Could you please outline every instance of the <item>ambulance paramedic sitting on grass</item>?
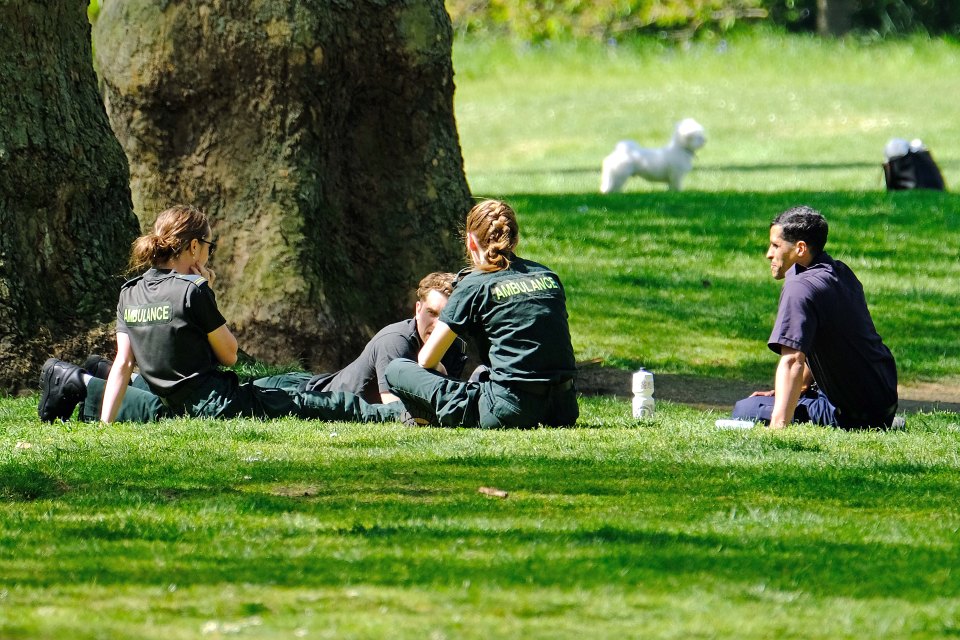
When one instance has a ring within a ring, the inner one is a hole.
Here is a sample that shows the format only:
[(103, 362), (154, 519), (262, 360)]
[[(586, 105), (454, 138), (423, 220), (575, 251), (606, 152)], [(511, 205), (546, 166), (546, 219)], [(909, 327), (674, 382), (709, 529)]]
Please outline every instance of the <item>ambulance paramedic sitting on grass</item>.
[[(418, 355), (418, 363), (409, 359), (396, 359), (387, 366), (386, 378), (392, 392), (400, 398), (409, 411), (404, 423), (490, 428), (574, 425), (579, 413), (574, 382), (576, 367), (569, 331), (564, 289), (558, 276), (546, 266), (519, 257), (514, 253), (520, 237), (515, 213), (507, 204), (489, 199), (474, 206), (466, 217), (465, 244), (474, 268), (456, 285), (433, 331)], [(473, 342), (490, 376), (486, 380), (456, 381), (432, 371), (459, 335)]]
[[(252, 383), (240, 383), (235, 373), (218, 369), (218, 365), (232, 366), (237, 360), (238, 344), (219, 310), (211, 287), (216, 278), (206, 265), (215, 246), (206, 216), (195, 207), (179, 205), (160, 213), (151, 232), (134, 241), (130, 265), (145, 272), (122, 286), (117, 311), (117, 356), (106, 381), (87, 375), (78, 367), (52, 358), (45, 363), (41, 375), (41, 395), (38, 412), (42, 421), (67, 420), (81, 400), (89, 408), (101, 407), (100, 418), (105, 424), (117, 419), (142, 422), (154, 419), (159, 415), (226, 418), (241, 416), (261, 418), (288, 417), (365, 422), (395, 421), (403, 411), (401, 403), (369, 404), (352, 393), (299, 391), (294, 389), (263, 389)], [(150, 391), (128, 385), (134, 366), (139, 364), (140, 372)]]
[(819, 212), (807, 206), (798, 206), (783, 212), (774, 219), (769, 230), (770, 242), (766, 257), (770, 260), (772, 277), (785, 280), (774, 327), (768, 342), (769, 348), (780, 355), (773, 391), (757, 392), (735, 405), (733, 418), (766, 421), (772, 427), (781, 428), (793, 421), (849, 428), (886, 428), (892, 425), (898, 405), (896, 368), (893, 356), (876, 331), (865, 300), (862, 285), (848, 266), (823, 252), (828, 236), (828, 224)]

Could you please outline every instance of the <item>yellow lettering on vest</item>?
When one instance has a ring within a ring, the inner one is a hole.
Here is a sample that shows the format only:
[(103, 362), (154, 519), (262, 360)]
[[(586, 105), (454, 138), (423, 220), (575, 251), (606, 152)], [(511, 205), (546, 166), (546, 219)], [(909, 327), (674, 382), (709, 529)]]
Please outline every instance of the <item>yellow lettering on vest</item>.
[(167, 303), (140, 307), (125, 308), (123, 314), (125, 323), (136, 325), (165, 323), (171, 321), (171, 306)]
[(506, 282), (500, 283), (492, 288), (491, 292), (497, 301), (521, 294), (530, 293), (552, 289), (559, 289), (559, 283), (551, 276), (544, 276), (542, 277), (534, 277)]

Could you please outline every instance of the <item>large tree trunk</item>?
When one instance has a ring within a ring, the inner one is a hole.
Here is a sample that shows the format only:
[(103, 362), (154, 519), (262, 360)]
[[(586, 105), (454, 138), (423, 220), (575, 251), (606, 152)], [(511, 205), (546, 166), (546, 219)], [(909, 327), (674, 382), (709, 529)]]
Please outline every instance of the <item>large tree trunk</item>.
[(846, 34), (852, 28), (853, 16), (859, 6), (857, 0), (817, 0), (817, 31), (820, 36), (838, 36)]
[(453, 114), (452, 30), (441, 0), (378, 1), (262, 0), (258, 2), (125, 0), (105, 2), (95, 29), (98, 60), (110, 119), (130, 161), (135, 210), (145, 226), (170, 203), (181, 201), (199, 205), (210, 214), (220, 245), (213, 266), (218, 275), (218, 299), (243, 348), (264, 360), (280, 363), (298, 359), (315, 368), (330, 367), (356, 356), (364, 341), (382, 325), (412, 313), (411, 291), (421, 276), (434, 269), (457, 269), (464, 253), (456, 229), (470, 204)]
[(86, 354), (88, 330), (114, 317), (120, 281), (132, 240), (139, 229), (132, 210), (125, 157), (111, 130), (98, 91), (93, 66), (85, 1), (0, 1), (0, 233), (0, 391), (11, 391), (28, 384), (35, 386), (41, 361), (53, 353), (72, 358)]

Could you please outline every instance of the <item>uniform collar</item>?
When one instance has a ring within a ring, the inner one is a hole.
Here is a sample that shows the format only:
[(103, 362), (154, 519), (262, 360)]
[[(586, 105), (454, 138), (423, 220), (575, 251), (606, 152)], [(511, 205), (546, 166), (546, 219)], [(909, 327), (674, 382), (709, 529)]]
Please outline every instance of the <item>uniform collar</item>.
[(795, 276), (808, 270), (831, 264), (834, 262), (831, 256), (823, 250), (805, 267), (797, 262), (791, 266), (787, 273), (788, 276)]

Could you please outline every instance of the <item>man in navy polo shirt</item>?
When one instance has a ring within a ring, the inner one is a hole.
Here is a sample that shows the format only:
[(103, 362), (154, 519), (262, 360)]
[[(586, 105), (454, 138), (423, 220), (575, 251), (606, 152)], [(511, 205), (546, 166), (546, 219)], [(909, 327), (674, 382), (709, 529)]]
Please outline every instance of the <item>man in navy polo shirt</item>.
[(797, 206), (780, 214), (771, 222), (769, 247), (766, 255), (774, 278), (784, 280), (776, 321), (768, 343), (769, 348), (779, 354), (774, 390), (757, 392), (737, 403), (733, 412), (734, 418), (768, 422), (771, 427), (781, 428), (794, 421), (850, 428), (885, 428), (891, 426), (897, 409), (897, 376), (894, 358), (876, 331), (865, 300), (862, 285), (848, 266), (823, 251), (828, 235), (828, 224), (819, 212), (807, 206)]

